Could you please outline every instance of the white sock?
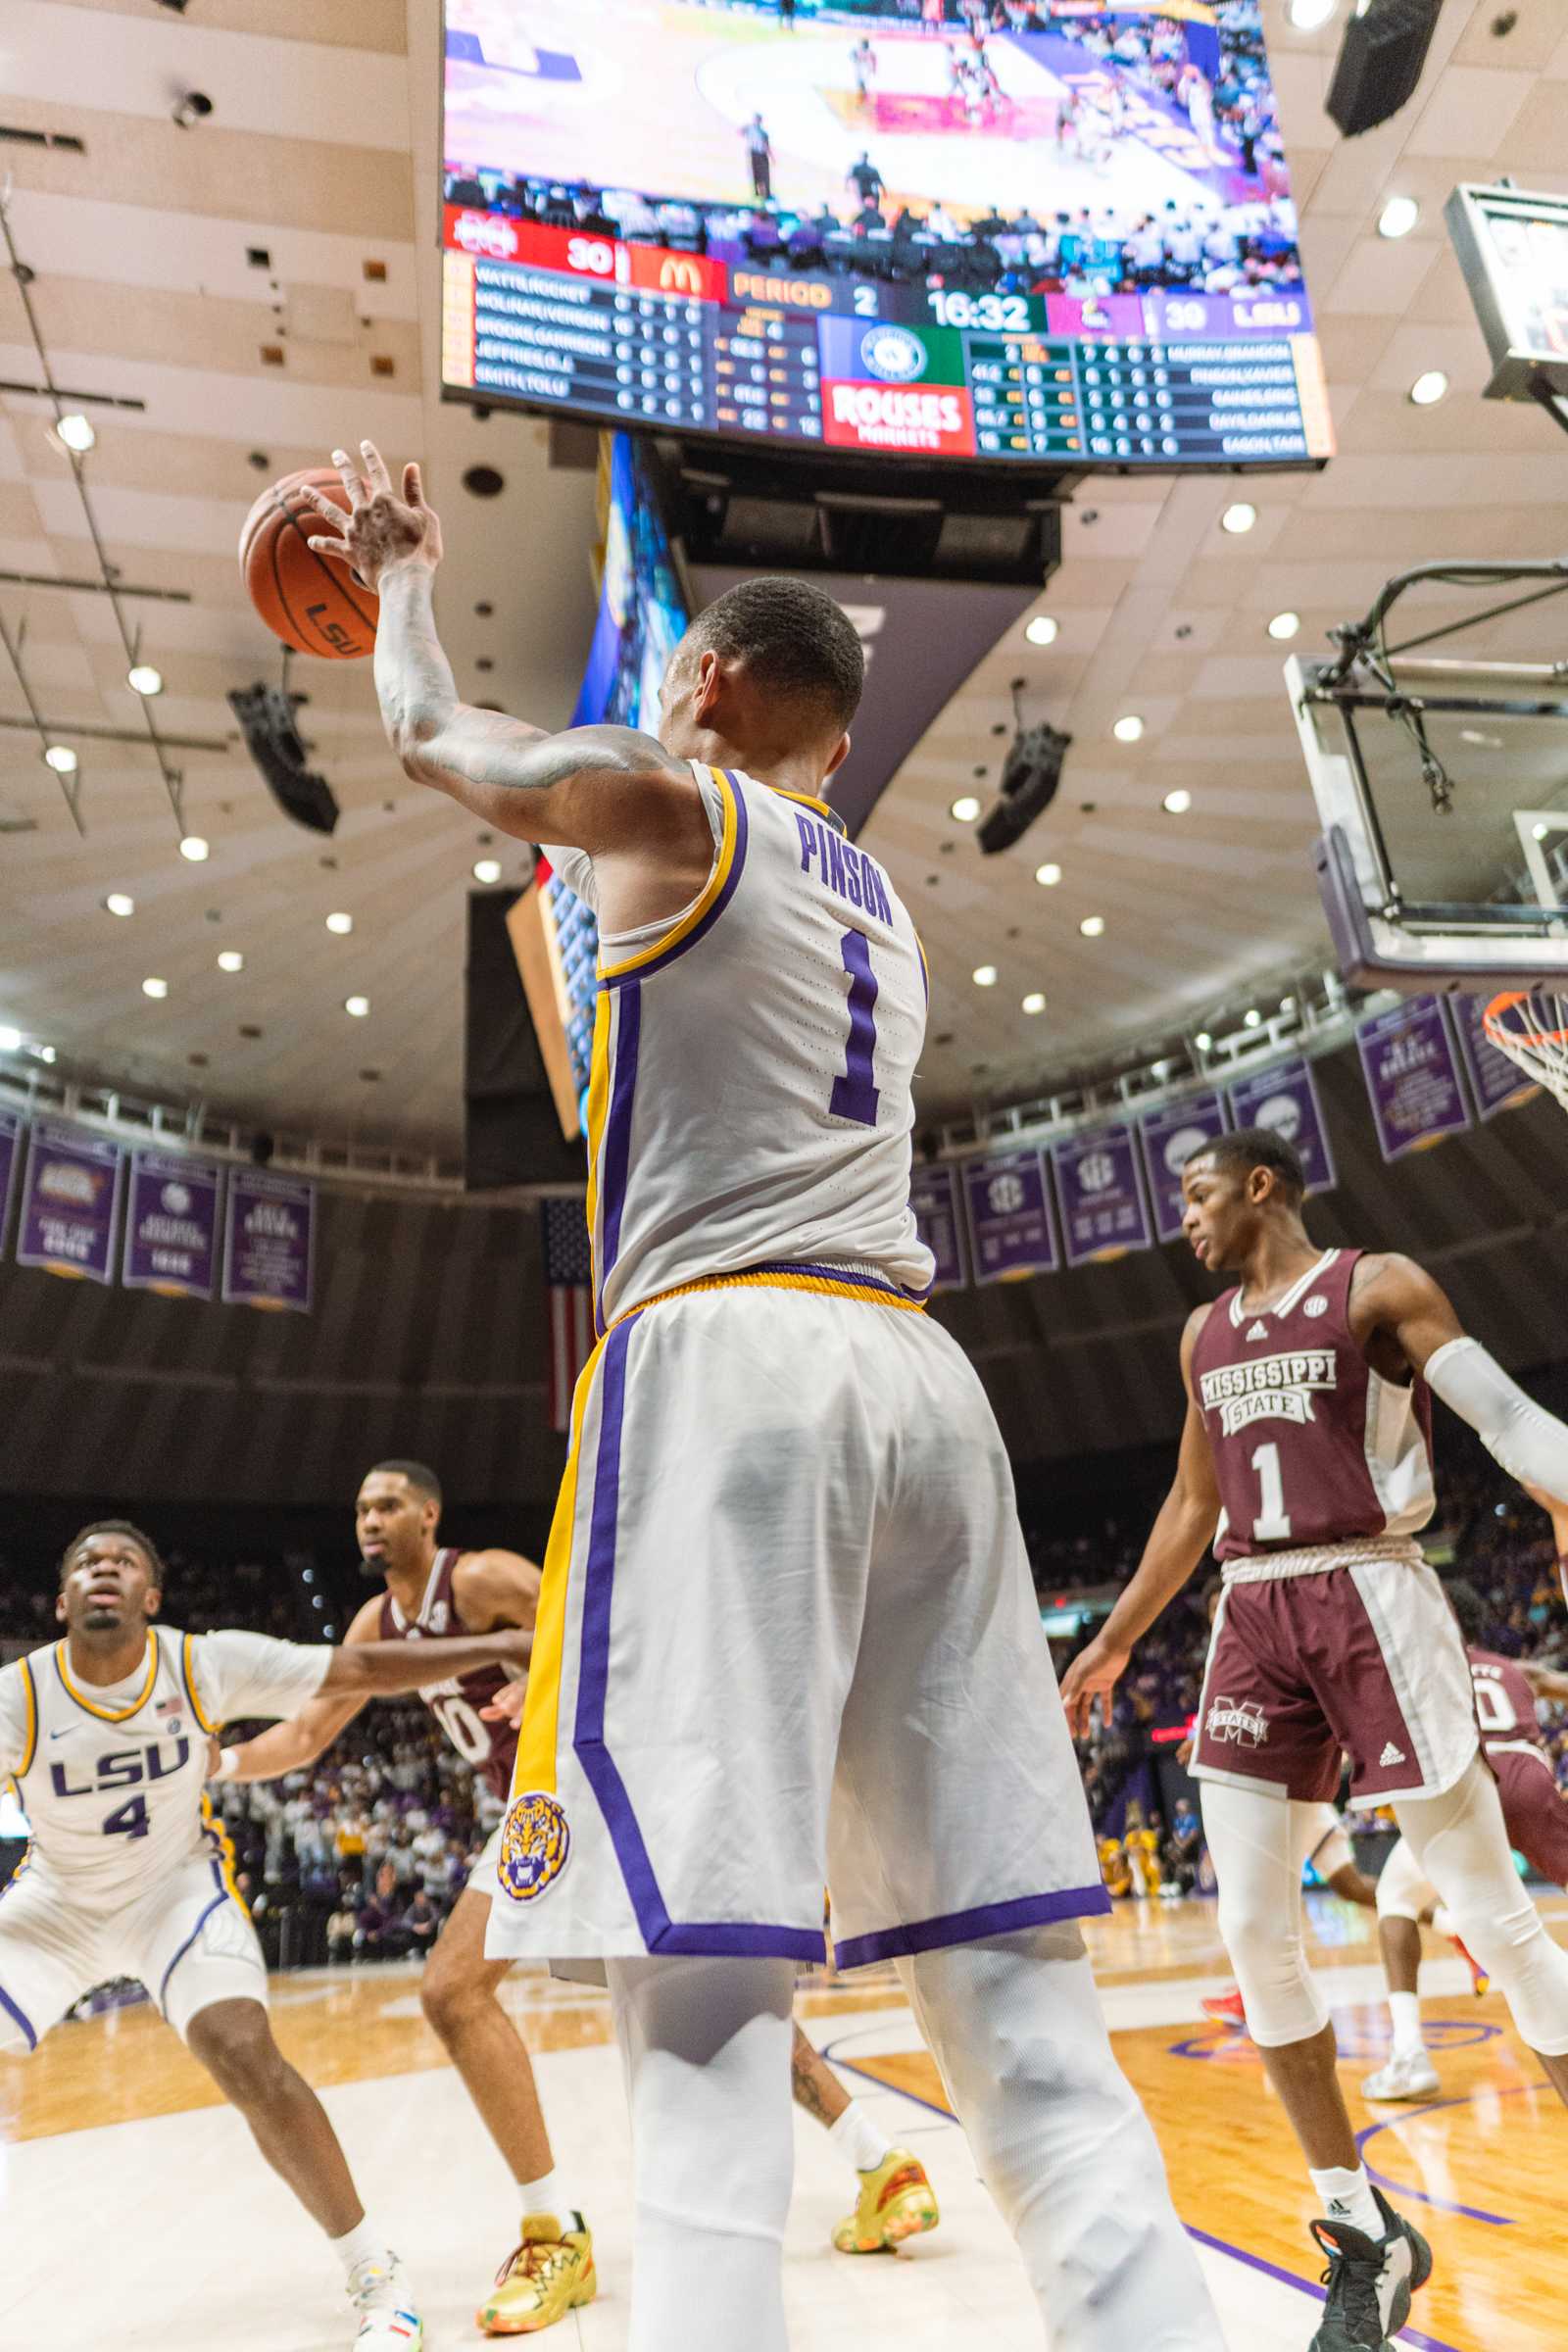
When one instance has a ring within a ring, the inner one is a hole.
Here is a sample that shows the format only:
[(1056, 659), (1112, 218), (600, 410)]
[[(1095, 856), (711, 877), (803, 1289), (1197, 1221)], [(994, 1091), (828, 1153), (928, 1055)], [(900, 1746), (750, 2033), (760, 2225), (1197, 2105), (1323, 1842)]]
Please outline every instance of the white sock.
[(1456, 1928), (1451, 1915), (1445, 1905), (1439, 1904), (1434, 1907), (1431, 1924), (1434, 1932), (1451, 1939), (1456, 1939)]
[(558, 2170), (554, 2170), (535, 2180), (516, 2184), (523, 2216), (550, 2215), (565, 2225), (579, 2212), (563, 2186)]
[(857, 2172), (866, 2173), (876, 2170), (887, 2158), (892, 2144), (864, 2108), (853, 2099), (845, 2112), (829, 2129), (828, 2136)]
[(1385, 2235), (1383, 2220), (1375, 2201), (1370, 2181), (1364, 2166), (1357, 2166), (1354, 2170), (1332, 2168), (1311, 2171), (1310, 2177), (1328, 2219), (1347, 2223), (1377, 2242)]
[(366, 2216), (353, 2230), (328, 2241), (342, 2261), (346, 2275), (351, 2277), (361, 2262), (369, 2259), (389, 2269), (395, 2261), (384, 2234)]
[(1388, 1995), (1393, 2024), (1395, 2056), (1414, 2055), (1424, 2048), (1420, 2019), (1420, 2001), (1417, 1993), (1394, 1991)]

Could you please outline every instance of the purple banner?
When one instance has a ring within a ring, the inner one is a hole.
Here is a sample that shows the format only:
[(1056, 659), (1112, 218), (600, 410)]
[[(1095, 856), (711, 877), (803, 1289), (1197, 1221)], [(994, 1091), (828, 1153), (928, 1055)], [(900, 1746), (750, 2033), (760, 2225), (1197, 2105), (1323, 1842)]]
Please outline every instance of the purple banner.
[(36, 1120), (30, 1134), (17, 1251), (18, 1263), (108, 1285), (112, 1280), (123, 1152), (119, 1143), (65, 1121), (49, 1118)]
[(1383, 1157), (1389, 1162), (1469, 1127), (1470, 1121), (1460, 1078), (1458, 1058), (1442, 999), (1426, 996), (1405, 1000), (1392, 1009), (1357, 1024), (1356, 1040)]
[(122, 1277), (124, 1287), (152, 1289), (166, 1295), (211, 1299), (215, 1293), (221, 1171), (218, 1162), (140, 1148), (132, 1152)]
[(1073, 1267), (1092, 1259), (1112, 1257), (1152, 1245), (1152, 1230), (1142, 1184), (1136, 1132), (1130, 1124), (1121, 1122), (1085, 1132), (1053, 1147), (1060, 1203), (1066, 1264)]
[(1277, 1133), (1294, 1146), (1302, 1162), (1308, 1194), (1334, 1187), (1337, 1175), (1309, 1063), (1298, 1057), (1233, 1083), (1227, 1091), (1232, 1123), (1236, 1129), (1262, 1127)]
[(913, 1171), (910, 1196), (920, 1239), (932, 1252), (935, 1262), (934, 1291), (962, 1287), (965, 1277), (956, 1169), (949, 1166), (924, 1166)]
[(316, 1187), (293, 1179), (249, 1170), (232, 1174), (228, 1187), (224, 1232), (222, 1300), (309, 1312), (312, 1297)]
[(1451, 1000), (1454, 1027), (1479, 1117), (1486, 1122), (1499, 1111), (1529, 1100), (1539, 1089), (1523, 1070), (1490, 1042), (1485, 1033), (1482, 1019), (1491, 996), (1456, 994)]
[(1181, 1172), (1188, 1158), (1226, 1130), (1225, 1104), (1217, 1089), (1184, 1099), (1145, 1117), (1139, 1127), (1156, 1236), (1161, 1243), (1179, 1238), (1185, 1206)]
[(1043, 1151), (1035, 1147), (967, 1163), (962, 1174), (976, 1282), (982, 1284), (1054, 1270), (1058, 1261), (1050, 1191)]
[(20, 1113), (0, 1106), (0, 1248), (4, 1244), (9, 1218), (10, 1203), (21, 1153), (20, 1149), (24, 1123)]

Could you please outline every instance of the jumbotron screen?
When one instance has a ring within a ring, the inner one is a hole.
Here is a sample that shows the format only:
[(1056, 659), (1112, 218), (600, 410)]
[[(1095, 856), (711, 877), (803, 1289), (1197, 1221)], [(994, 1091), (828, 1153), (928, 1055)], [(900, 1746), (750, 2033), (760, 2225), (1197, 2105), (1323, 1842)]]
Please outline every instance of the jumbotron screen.
[(677, 433), (867, 453), (1066, 466), (1289, 466), (1321, 462), (1334, 447), (1257, 0), (1166, 0), (1162, 8), (1053, 0), (445, 0), (443, 384), (463, 396)]

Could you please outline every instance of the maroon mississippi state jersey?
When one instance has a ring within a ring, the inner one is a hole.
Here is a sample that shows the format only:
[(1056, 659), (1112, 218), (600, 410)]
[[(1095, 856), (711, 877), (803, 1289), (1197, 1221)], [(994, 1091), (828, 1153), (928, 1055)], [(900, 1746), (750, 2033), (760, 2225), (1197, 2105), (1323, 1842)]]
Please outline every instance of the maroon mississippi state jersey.
[(1257, 1312), (1243, 1308), (1239, 1287), (1218, 1299), (1198, 1337), (1192, 1355), (1192, 1387), (1205, 1426), (1224, 1508), (1214, 1550), (1223, 1561), (1386, 1534), (1412, 1536), (1428, 1522), (1434, 1508), (1430, 1395), (1419, 1378), (1406, 1387), (1386, 1381), (1372, 1369), (1350, 1330), (1348, 1301), (1358, 1251), (1330, 1250), (1272, 1306)]
[[(503, 1800), (509, 1800), (517, 1740), (517, 1731), (505, 1721), (485, 1721), (481, 1712), (511, 1678), (500, 1665), (479, 1668), (445, 1680), (439, 1679), (439, 1655), (432, 1656), (432, 1680), (418, 1691), (455, 1749)], [(381, 1640), (417, 1640), (438, 1642), (465, 1633), (453, 1598), (453, 1575), (462, 1554), (456, 1547), (438, 1550), (416, 1619), (407, 1620), (389, 1592), (382, 1598), (378, 1636)]]
[(1484, 1746), (1527, 1742), (1546, 1753), (1541, 1740), (1535, 1696), (1517, 1662), (1475, 1646), (1467, 1650), (1475, 1691), (1477, 1719)]

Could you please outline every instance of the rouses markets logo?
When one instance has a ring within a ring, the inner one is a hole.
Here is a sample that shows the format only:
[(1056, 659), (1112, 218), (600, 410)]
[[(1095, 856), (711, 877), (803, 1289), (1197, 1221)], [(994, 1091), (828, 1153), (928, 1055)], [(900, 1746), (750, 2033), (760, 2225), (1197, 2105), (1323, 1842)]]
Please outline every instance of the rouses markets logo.
[(862, 335), (860, 346), (861, 361), (868, 374), (881, 380), (902, 383), (911, 382), (923, 374), (929, 359), (924, 344), (916, 334), (903, 326), (879, 324)]

